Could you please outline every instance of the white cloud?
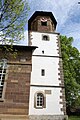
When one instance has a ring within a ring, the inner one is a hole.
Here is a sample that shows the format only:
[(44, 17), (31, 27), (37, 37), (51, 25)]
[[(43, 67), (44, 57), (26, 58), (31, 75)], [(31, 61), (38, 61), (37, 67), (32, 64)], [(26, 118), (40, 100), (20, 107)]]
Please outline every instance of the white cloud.
[(53, 0), (43, 0), (37, 1), (39, 0), (35, 0), (31, 1), (33, 0), (28, 0), (30, 5), (31, 12), (38, 10), (43, 10), (41, 11), (45, 10), (48, 11), (52, 11), (54, 15), (55, 15), (59, 22), (59, 23), (63, 24), (67, 18), (68, 16), (68, 14), (70, 10), (74, 5), (78, 3), (78, 0), (73, 0), (72, 2), (69, 0), (57, 0), (59, 1)]

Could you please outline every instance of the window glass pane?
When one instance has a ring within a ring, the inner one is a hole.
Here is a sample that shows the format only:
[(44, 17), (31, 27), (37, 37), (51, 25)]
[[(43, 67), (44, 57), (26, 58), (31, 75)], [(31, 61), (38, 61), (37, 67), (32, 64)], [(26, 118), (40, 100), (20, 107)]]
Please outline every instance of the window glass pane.
[(3, 74), (2, 79), (3, 81), (5, 78), (5, 74)]
[(5, 70), (4, 68), (3, 73), (6, 73), (6, 69)]
[(43, 40), (47, 40), (48, 38), (48, 36), (43, 36)]
[(43, 105), (44, 95), (41, 93), (37, 93), (37, 102), (36, 100), (37, 104), (37, 107), (43, 107)]
[(44, 54), (44, 50), (43, 49), (42, 54)]
[(45, 70), (43, 68), (41, 71), (41, 76), (45, 76)]
[(50, 39), (48, 35), (42, 35), (42, 40), (47, 41), (51, 40)]

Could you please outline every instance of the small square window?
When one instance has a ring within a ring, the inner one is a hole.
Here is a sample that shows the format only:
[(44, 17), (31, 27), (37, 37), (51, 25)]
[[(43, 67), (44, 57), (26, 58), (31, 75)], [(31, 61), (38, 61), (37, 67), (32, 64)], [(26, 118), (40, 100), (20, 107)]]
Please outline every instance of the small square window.
[(43, 68), (41, 71), (41, 76), (45, 76), (45, 70)]
[(49, 41), (50, 40), (49, 35), (42, 35), (42, 40), (47, 41)]

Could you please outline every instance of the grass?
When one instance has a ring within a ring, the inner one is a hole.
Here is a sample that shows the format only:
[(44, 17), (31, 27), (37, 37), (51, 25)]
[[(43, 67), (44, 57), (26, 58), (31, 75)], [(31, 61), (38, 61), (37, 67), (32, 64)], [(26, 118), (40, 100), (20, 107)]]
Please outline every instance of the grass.
[(80, 116), (70, 116), (68, 120), (80, 120)]

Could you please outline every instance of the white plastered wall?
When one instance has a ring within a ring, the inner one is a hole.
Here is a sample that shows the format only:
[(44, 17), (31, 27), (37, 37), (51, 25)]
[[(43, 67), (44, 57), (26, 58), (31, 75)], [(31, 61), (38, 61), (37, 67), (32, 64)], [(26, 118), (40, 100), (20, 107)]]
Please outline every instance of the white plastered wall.
[[(57, 38), (58, 40), (58, 34), (48, 33), (34, 32), (32, 32), (30, 33), (31, 37), (32, 46), (37, 46), (36, 50), (34, 50), (32, 58), (32, 68), (30, 88), (30, 93), (29, 110), (29, 115), (63, 115), (63, 111), (62, 113), (61, 109), (63, 107), (62, 104), (59, 103), (62, 102), (60, 98), (60, 96), (63, 94), (61, 93), (60, 92), (61, 88), (57, 87), (57, 85), (58, 87), (60, 82), (59, 77), (61, 77), (57, 74), (59, 73), (58, 67), (59, 69), (59, 57), (58, 50), (56, 49), (60, 49), (57, 47), (59, 47), (57, 41), (58, 43)], [(36, 109), (34, 106), (34, 96), (36, 92), (40, 91), (45, 92), (45, 90), (51, 90), (51, 94), (46, 94), (46, 108), (40, 109)], [(42, 35), (49, 35), (50, 39), (51, 40), (47, 41), (42, 40)], [(41, 69), (44, 69), (45, 71), (45, 76), (41, 76)], [(44, 51), (44, 53), (41, 52)], [(37, 86), (38, 84), (39, 86), (39, 87)], [(43, 87), (40, 86), (45, 86)]]
[[(31, 32), (30, 34), (31, 38), (32, 46), (37, 46), (38, 48), (37, 47), (35, 51), (34, 51), (33, 55), (41, 55), (45, 56), (43, 55), (52, 56), (59, 56), (57, 49), (58, 49), (57, 42), (56, 44), (58, 37), (57, 39), (58, 35), (59, 34), (54, 33), (56, 34), (51, 33), (53, 34), (49, 33), (45, 33), (37, 32)], [(48, 35), (50, 39), (49, 41), (42, 40), (42, 36), (44, 35)], [(42, 52), (44, 49), (44, 54), (42, 54)]]
[[(30, 96), (29, 111), (29, 115), (63, 115), (63, 114), (62, 110), (61, 112), (62, 104), (60, 104), (60, 100), (62, 102), (60, 98), (61, 93), (60, 92), (61, 88), (51, 88), (47, 87), (46, 89), (46, 87), (42, 87), (41, 89), (41, 87), (37, 87), (31, 86), (30, 91)], [(45, 90), (51, 90), (51, 94), (46, 94), (46, 108), (40, 109), (36, 109), (34, 106), (34, 96), (36, 92), (41, 91), (44, 93), (45, 93)]]
[[(55, 86), (59, 86), (60, 81), (58, 80), (59, 76), (58, 74), (59, 72), (58, 67), (59, 69), (59, 63), (58, 65), (59, 61), (59, 58), (47, 57), (39, 57), (33, 56), (32, 59), (32, 67), (31, 80), (31, 84), (36, 85), (48, 85)], [(41, 76), (41, 69), (44, 69), (45, 71), (45, 76)]]

